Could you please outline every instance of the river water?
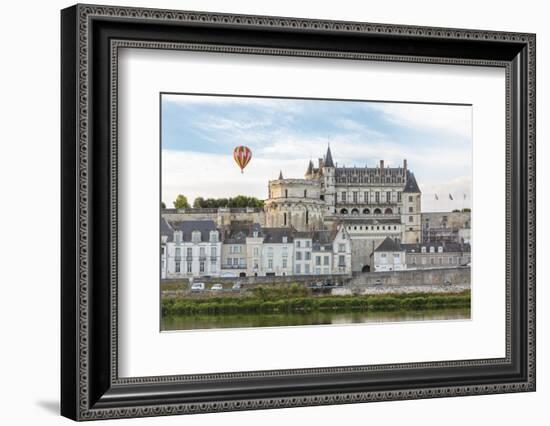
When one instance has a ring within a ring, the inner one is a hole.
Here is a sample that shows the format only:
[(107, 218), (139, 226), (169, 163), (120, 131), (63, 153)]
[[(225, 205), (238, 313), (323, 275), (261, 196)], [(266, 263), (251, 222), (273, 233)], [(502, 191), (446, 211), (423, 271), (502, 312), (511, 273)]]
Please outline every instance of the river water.
[(166, 331), (229, 328), (274, 327), (311, 325), (351, 324), (356, 323), (373, 323), (419, 321), (461, 320), (470, 318), (470, 309), (436, 309), (438, 310), (385, 312), (353, 312), (349, 313), (333, 312), (318, 312), (285, 314), (250, 314), (218, 315), (172, 316), (163, 317), (161, 321), (161, 330)]

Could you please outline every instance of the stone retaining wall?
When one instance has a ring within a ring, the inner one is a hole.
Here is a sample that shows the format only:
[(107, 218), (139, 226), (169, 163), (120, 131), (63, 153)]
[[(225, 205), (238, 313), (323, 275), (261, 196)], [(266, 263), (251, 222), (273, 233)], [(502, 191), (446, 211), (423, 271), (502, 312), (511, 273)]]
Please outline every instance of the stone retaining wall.
[[(255, 286), (264, 285), (272, 285), (291, 284), (296, 283), (304, 285), (309, 285), (314, 283), (327, 281), (331, 283), (344, 284), (350, 280), (351, 276), (341, 275), (300, 275), (278, 276), (258, 276), (236, 277), (198, 277), (194, 278), (194, 282), (204, 282), (208, 288), (210, 284), (217, 283), (221, 283), (225, 287), (234, 283), (239, 283), (244, 287), (250, 288)], [(189, 279), (168, 279), (162, 281), (166, 283), (188, 283)]]
[(446, 282), (452, 285), (470, 285), (471, 275), (471, 267), (458, 267), (456, 268), (446, 268), (382, 272), (363, 273), (353, 278), (350, 283), (350, 287), (375, 286), (375, 285), (384, 286), (443, 286)]
[(390, 285), (392, 286), (377, 285), (357, 287), (352, 288), (348, 287), (332, 289), (331, 294), (334, 295), (343, 295), (341, 296), (357, 294), (359, 295), (382, 294), (397, 294), (420, 293), (459, 293), (470, 289), (470, 284), (453, 284), (449, 285)]

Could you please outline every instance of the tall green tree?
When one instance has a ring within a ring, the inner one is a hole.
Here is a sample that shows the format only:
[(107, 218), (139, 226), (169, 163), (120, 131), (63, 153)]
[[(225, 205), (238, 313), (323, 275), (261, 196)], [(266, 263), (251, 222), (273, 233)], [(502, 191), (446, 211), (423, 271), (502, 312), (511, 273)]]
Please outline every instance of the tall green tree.
[(193, 206), (195, 208), (203, 208), (204, 206), (204, 201), (205, 201), (203, 197), (197, 197), (194, 199)]
[(187, 197), (181, 194), (179, 194), (176, 198), (176, 199), (173, 203), (174, 207), (177, 209), (182, 209), (191, 207), (190, 206)]
[(253, 207), (257, 208), (263, 206), (263, 201), (256, 198), (243, 195), (237, 195), (237, 196), (229, 199), (228, 207), (239, 207), (241, 208), (246, 207)]
[(193, 206), (195, 208), (209, 208), (232, 207), (250, 207), (261, 208), (263, 205), (263, 201), (256, 198), (243, 195), (238, 195), (232, 198), (209, 198), (205, 199), (202, 197), (198, 197), (194, 199)]
[(166, 209), (166, 204), (165, 203), (161, 201), (161, 209)]

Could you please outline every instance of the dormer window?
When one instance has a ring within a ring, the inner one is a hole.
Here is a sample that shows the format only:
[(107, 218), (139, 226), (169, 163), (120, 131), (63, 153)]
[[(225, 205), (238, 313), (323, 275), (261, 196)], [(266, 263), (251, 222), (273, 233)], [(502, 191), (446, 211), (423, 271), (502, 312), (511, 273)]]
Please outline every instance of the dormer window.
[(182, 233), (181, 231), (178, 231), (174, 232), (174, 239), (175, 243), (181, 243), (182, 239)]
[(218, 232), (216, 231), (211, 231), (210, 234), (210, 242), (216, 243), (217, 241), (218, 243)]
[(435, 252), (435, 248), (432, 246), (430, 246), (430, 253), (434, 253)]
[(443, 246), (439, 246), (438, 249), (438, 253), (443, 253)]
[(258, 231), (253, 231), (253, 237), (256, 238), (258, 237)]
[(426, 253), (426, 247), (422, 246), (424, 247), (421, 247), (421, 251), (422, 253)]
[(287, 243), (288, 239), (288, 237), (287, 236), (283, 236), (282, 239), (282, 243), (285, 244)]
[(197, 230), (196, 230), (192, 232), (192, 242), (195, 243), (199, 243), (201, 240), (201, 232)]

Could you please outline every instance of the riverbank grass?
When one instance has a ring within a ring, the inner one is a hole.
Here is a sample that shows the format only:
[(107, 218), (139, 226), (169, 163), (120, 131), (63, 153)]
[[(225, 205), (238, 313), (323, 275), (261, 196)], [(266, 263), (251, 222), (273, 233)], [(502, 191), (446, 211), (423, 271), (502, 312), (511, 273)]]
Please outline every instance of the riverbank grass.
[(320, 296), (312, 296), (307, 294), (307, 289), (287, 287), (279, 289), (258, 287), (245, 297), (222, 296), (203, 298), (184, 297), (162, 298), (162, 316), (169, 316), (244, 314), (303, 313), (319, 312), (396, 311), (431, 310), (451, 308), (470, 308), (470, 290), (459, 293), (424, 293), (365, 295), (339, 296), (324, 295)]

